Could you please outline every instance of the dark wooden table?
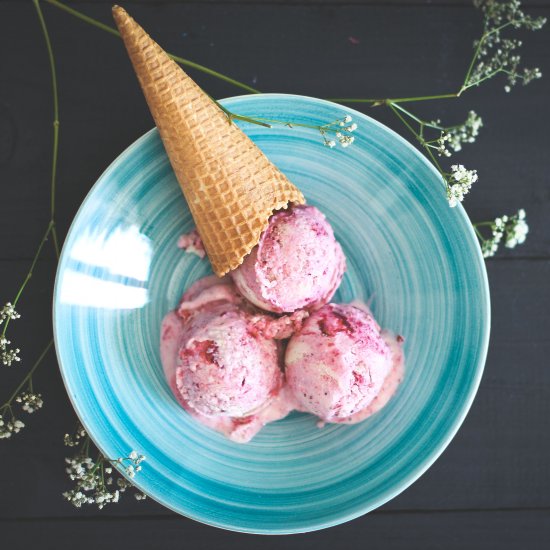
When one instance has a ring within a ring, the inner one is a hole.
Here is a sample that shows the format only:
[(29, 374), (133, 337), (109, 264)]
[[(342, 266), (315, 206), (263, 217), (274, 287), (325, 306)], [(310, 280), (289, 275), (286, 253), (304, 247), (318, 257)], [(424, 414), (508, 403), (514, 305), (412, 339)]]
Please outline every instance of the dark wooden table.
[[(130, 497), (114, 507), (76, 510), (60, 497), (69, 486), (64, 471), (63, 435), (76, 424), (52, 354), (36, 375), (36, 385), (46, 401), (42, 411), (26, 419), (27, 427), (10, 441), (0, 441), (0, 548), (98, 548), (257, 548), (277, 548), (494, 549), (550, 548), (550, 213), (549, 160), (550, 28), (525, 35), (524, 60), (547, 73), (543, 79), (505, 95), (502, 80), (469, 93), (457, 101), (442, 101), (421, 106), (423, 115), (459, 122), (471, 107), (483, 116), (485, 124), (477, 143), (460, 153), (460, 162), (479, 170), (480, 180), (465, 204), (472, 220), (484, 220), (525, 207), (531, 231), (526, 245), (487, 261), (492, 297), (492, 336), (487, 365), (477, 398), (461, 430), (440, 459), (419, 481), (381, 509), (345, 525), (316, 533), (287, 537), (256, 537), (221, 531), (177, 516), (150, 500), (140, 503)], [(456, 89), (466, 70), (473, 40), (480, 30), (480, 16), (467, 1), (370, 2), (357, 0), (263, 2), (142, 2), (125, 5), (166, 49), (231, 75), (264, 91), (288, 92), (323, 97), (424, 95)], [(13, 298), (49, 218), (52, 107), (47, 55), (32, 3), (2, 1), (0, 13), (0, 303)], [(57, 225), (64, 236), (81, 201), (102, 171), (118, 154), (153, 124), (120, 41), (50, 6), (43, 6), (57, 60), (61, 113)], [(23, 364), (0, 370), (1, 403), (51, 336), (50, 304), (56, 263), (50, 250), (39, 261), (34, 277), (20, 305), (21, 319), (13, 325), (12, 336), (22, 350)], [(239, 94), (239, 90), (199, 72), (190, 73), (215, 98)], [(110, 3), (78, 3), (74, 7), (110, 25)], [(403, 130), (384, 108), (364, 108), (370, 114), (403, 134)], [(531, 13), (550, 16), (550, 1), (529, 1)]]

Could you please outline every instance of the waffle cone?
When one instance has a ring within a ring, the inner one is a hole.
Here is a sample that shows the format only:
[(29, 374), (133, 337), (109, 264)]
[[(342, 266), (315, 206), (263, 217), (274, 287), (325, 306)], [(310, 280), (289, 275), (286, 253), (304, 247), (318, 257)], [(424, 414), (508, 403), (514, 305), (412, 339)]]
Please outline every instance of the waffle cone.
[(210, 98), (122, 8), (114, 6), (113, 14), (177, 178), (187, 202), (215, 273), (220, 277), (239, 266), (245, 257), (258, 242), (261, 234), (267, 227), (269, 218), (275, 210), (287, 207), (289, 203), (301, 204), (305, 202), (303, 195), (270, 161), (262, 152), (226, 115)]

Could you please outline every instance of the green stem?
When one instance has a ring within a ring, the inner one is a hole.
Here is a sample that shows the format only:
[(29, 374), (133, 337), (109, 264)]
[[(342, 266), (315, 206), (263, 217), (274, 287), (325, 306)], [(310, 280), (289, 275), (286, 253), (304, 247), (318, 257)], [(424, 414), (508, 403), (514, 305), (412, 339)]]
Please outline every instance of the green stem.
[(241, 115), (234, 113), (232, 113), (228, 111), (228, 115), (230, 120), (238, 120), (249, 123), (257, 125), (268, 128), (272, 128), (271, 124), (269, 124), (265, 122), (263, 122), (256, 118), (253, 118)]
[(342, 129), (338, 126), (332, 127), (335, 123), (328, 124), (322, 126), (303, 123), (286, 121), (275, 119), (271, 119), (264, 117), (251, 117), (231, 112), (220, 103), (213, 99), (220, 109), (225, 113), (229, 120), (238, 120), (249, 123), (262, 126), (268, 128), (272, 128), (272, 124), (276, 124), (291, 127), (301, 127), (320, 131), (336, 133)]
[(168, 53), (168, 56), (179, 64), (192, 68), (219, 79), (254, 94), (260, 94), (260, 91), (248, 85), (223, 74), (192, 61), (183, 58), (173, 54)]
[(56, 182), (58, 154), (59, 134), (59, 128), (60, 124), (59, 117), (59, 108), (57, 78), (54, 56), (49, 34), (40, 5), (38, 0), (32, 0), (36, 9), (40, 24), (44, 37), (47, 49), (50, 68), (52, 86), (54, 119), (53, 122), (53, 143), (52, 160), (50, 202), (50, 218), (52, 225), (52, 239), (57, 259), (59, 259), (60, 253), (59, 241), (55, 227)]
[(87, 457), (89, 454), (90, 439), (89, 435), (86, 435), (86, 439), (83, 446), (84, 452), (84, 453)]
[(396, 104), (391, 103), (392, 107), (400, 111), (422, 126), (426, 125), (424, 121), (403, 107), (397, 104)]
[(337, 127), (334, 128), (326, 126), (315, 125), (303, 123), (286, 121), (274, 119), (270, 119), (261, 117), (256, 117), (252, 118), (236, 114), (232, 114), (232, 118), (264, 126), (270, 128), (275, 124), (291, 127), (301, 127), (320, 131), (321, 129), (327, 132), (336, 133), (342, 129)]
[(448, 99), (457, 98), (459, 95), (459, 93), (449, 93), (445, 94), (441, 94), (428, 96), (396, 98), (388, 100), (394, 103), (399, 103), (414, 102), (434, 100), (441, 99)]
[(434, 164), (440, 173), (444, 181), (446, 187), (448, 186), (444, 171), (433, 153), (430, 148), (426, 147), (424, 147), (431, 159)]
[(337, 103), (368, 103), (376, 105), (385, 105), (410, 102), (428, 101), (429, 100), (444, 99), (457, 98), (460, 93), (448, 93), (446, 94), (442, 94), (427, 96), (393, 98), (375, 98), (377, 99), (369, 98), (364, 99), (362, 98), (330, 98), (327, 100)]
[(6, 407), (10, 407), (13, 400), (18, 394), (25, 384), (32, 376), (47, 354), (53, 345), (53, 338), (44, 349), (30, 370), (17, 387), (14, 391), (10, 397), (4, 404), (2, 408)]
[(421, 137), (419, 135), (409, 123), (402, 115), (397, 108), (393, 103), (388, 104), (390, 108), (394, 113), (401, 121), (411, 132), (416, 138), (417, 140)]
[[(418, 123), (422, 127), (427, 127), (441, 131), (448, 129), (452, 129), (453, 127), (445, 128), (437, 124), (421, 119), (400, 105), (395, 103), (394, 107), (402, 112)], [(460, 126), (458, 125), (454, 127)], [(432, 140), (435, 141), (437, 140)]]
[(481, 233), (477, 228), (477, 227), (475, 226), (479, 224), (473, 224), (474, 232), (475, 230), (476, 234), (481, 241), (484, 242), (486, 240)]
[(397, 105), (390, 104), (390, 107), (394, 113), (405, 125), (413, 134), (416, 138), (421, 144), (428, 154), (436, 167), (441, 174), (445, 181), (444, 173), (439, 163), (433, 154), (430, 148), (426, 146), (421, 135), (416, 132), (408, 122), (401, 114)]
[(81, 20), (104, 31), (109, 33), (115, 36), (120, 37), (120, 35), (117, 30), (113, 28), (74, 9), (56, 0), (44, 0), (48, 3), (59, 9), (60, 9)]
[[(481, 47), (484, 42), (490, 36), (498, 32), (511, 25), (513, 22), (510, 21), (496, 28), (491, 31), (484, 33), (478, 42), (477, 46), (469, 66), (462, 86), (459, 94), (468, 89), (481, 83), (484, 79), (475, 83), (471, 84), (468, 83), (476, 61), (479, 55)], [(495, 72), (492, 76), (494, 76)]]
[(262, 121), (267, 123), (278, 124), (290, 127), (301, 127), (310, 129), (321, 130), (321, 129), (326, 132), (330, 132), (335, 133), (343, 129), (338, 126), (332, 127), (335, 123), (327, 124), (322, 126), (296, 122), (284, 121), (279, 120), (275, 119), (271, 119), (262, 117), (255, 117), (255, 121)]
[(483, 43), (487, 35), (483, 35), (481, 39), (479, 40), (473, 56), (470, 63), (465, 76), (463, 83), (461, 87), (461, 92), (465, 90), (469, 87), (468, 83), (476, 61), (479, 55), (480, 50)]
[[(168, 53), (169, 57), (181, 65), (189, 67), (224, 81), (228, 83), (252, 93), (261, 93), (260, 91), (248, 85), (209, 68), (184, 58)], [(88, 16), (56, 0), (44, 0), (48, 3), (93, 26), (120, 38), (119, 32), (114, 28), (104, 24), (99, 21)]]
[(215, 99), (211, 98), (217, 105), (226, 115), (230, 123), (233, 120), (239, 120), (247, 122), (269, 128), (272, 128), (269, 124), (262, 122), (256, 119), (236, 114), (230, 111), (226, 108), (219, 102)]
[[(427, 124), (399, 105), (390, 104), (390, 108), (415, 136), (429, 156), (432, 161), (440, 173), (444, 181), (446, 181), (444, 172), (440, 164), (433, 153), (429, 144), (424, 141), (422, 136), (423, 132), (422, 131), (423, 127), (427, 125), (433, 127), (433, 125)], [(401, 111), (412, 118), (420, 124), (421, 134), (417, 133), (401, 114), (399, 111)]]
[[(41, 252), (53, 227), (53, 223), (54, 222), (50, 221), (44, 234), (37, 250), (34, 257), (29, 270), (14, 299), (12, 303), (15, 308), (25, 288), (33, 275), (33, 271), (35, 267)], [(2, 331), (2, 336), (5, 336), (7, 328), (9, 324), (11, 318), (7, 318), (4, 323)]]
[(100, 468), (103, 463), (104, 458), (102, 454), (98, 451), (98, 452), (94, 466), (89, 473), (93, 475), (97, 470), (99, 468)]
[[(479, 79), (465, 87), (465, 89), (469, 89), (469, 88), (478, 86), (485, 81), (490, 79), (500, 73), (503, 73), (509, 75), (513, 75), (512, 71), (500, 67), (483, 77)], [(516, 77), (523, 80), (523, 76), (517, 73)]]
[(58, 237), (56, 227), (54, 222), (52, 226), (52, 240), (54, 247), (57, 260), (59, 260), (60, 256), (59, 238)]

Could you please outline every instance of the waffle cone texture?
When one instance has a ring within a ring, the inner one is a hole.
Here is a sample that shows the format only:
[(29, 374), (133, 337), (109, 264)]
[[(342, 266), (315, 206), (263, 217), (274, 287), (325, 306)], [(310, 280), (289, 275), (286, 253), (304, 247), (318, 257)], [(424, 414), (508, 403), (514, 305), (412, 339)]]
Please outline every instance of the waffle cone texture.
[(113, 15), (124, 42), (176, 176), (187, 202), (215, 273), (220, 277), (238, 267), (258, 242), (274, 211), (287, 207), (290, 203), (303, 204), (305, 200), (302, 194), (269, 160), (263, 153), (226, 115), (201, 89), (129, 15), (122, 7), (114, 6)]

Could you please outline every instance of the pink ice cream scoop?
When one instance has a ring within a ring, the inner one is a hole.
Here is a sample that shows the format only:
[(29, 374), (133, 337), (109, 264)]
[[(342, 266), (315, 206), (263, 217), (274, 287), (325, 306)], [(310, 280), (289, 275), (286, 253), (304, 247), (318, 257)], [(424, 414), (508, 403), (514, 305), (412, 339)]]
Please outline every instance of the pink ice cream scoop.
[[(327, 422), (353, 422), (361, 420), (376, 410), (368, 410), (378, 397), (382, 407), (395, 390), (401, 378), (403, 359), (400, 343), (402, 339), (383, 334), (373, 316), (367, 311), (351, 305), (328, 304), (311, 314), (302, 327), (289, 341), (285, 357), (287, 382), (302, 410), (312, 413)], [(387, 395), (379, 396), (383, 390)]]
[(195, 312), (186, 324), (178, 359), (178, 367), (176, 375), (176, 385), (183, 399), (196, 411), (207, 416), (220, 415), (235, 417), (245, 416), (262, 407), (279, 388), (282, 382), (282, 373), (279, 365), (277, 343), (273, 340), (269, 340), (251, 332), (251, 315), (238, 307), (231, 307), (226, 303), (213, 304), (209, 307)]
[(264, 405), (281, 386), (283, 377), (280, 367), (278, 344), (273, 340), (265, 338), (255, 327), (255, 315), (239, 298), (229, 285), (217, 285), (198, 293), (195, 297), (184, 296), (177, 313), (183, 321), (183, 327), (177, 361), (176, 386), (182, 398), (193, 410), (207, 416), (220, 415), (234, 417), (246, 416)]
[(282, 370), (282, 346), (279, 341), (301, 327), (308, 312), (299, 311), (287, 316), (277, 318), (259, 311), (240, 296), (229, 278), (219, 279), (213, 276), (199, 280), (184, 295), (176, 311), (168, 313), (163, 321), (161, 333), (161, 357), (166, 377), (173, 392), (183, 407), (200, 422), (225, 434), (234, 441), (247, 442), (267, 423), (282, 418), (294, 408), (294, 401), (290, 392), (283, 388), (284, 376)]
[(340, 284), (345, 268), (345, 257), (339, 244), (335, 239), (332, 228), (324, 216), (317, 208), (310, 206), (293, 206), (286, 210), (276, 212), (271, 218), (268, 228), (262, 233), (259, 243), (245, 259), (242, 265), (231, 273), (236, 286), (245, 298), (262, 309), (278, 313), (294, 311), (301, 308), (314, 309), (320, 307), (331, 299)]

